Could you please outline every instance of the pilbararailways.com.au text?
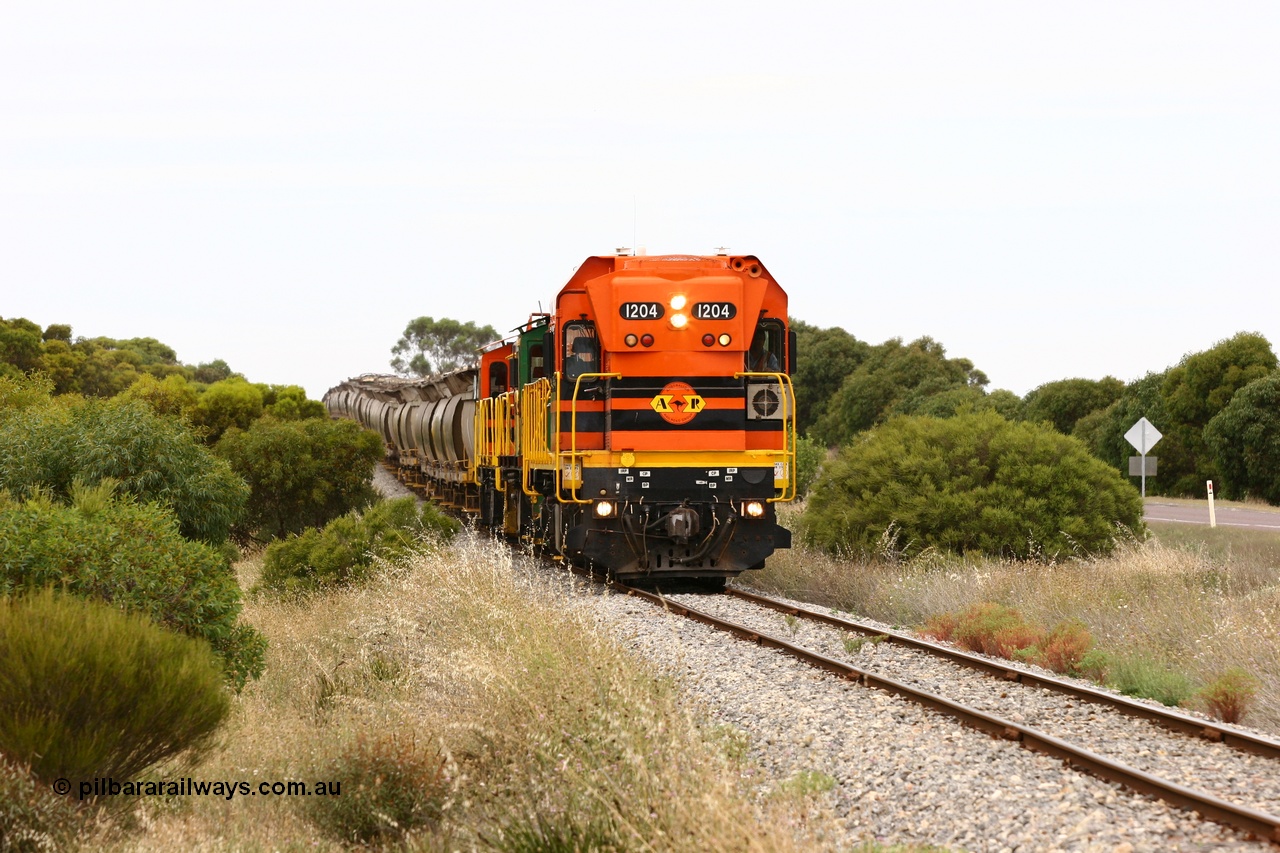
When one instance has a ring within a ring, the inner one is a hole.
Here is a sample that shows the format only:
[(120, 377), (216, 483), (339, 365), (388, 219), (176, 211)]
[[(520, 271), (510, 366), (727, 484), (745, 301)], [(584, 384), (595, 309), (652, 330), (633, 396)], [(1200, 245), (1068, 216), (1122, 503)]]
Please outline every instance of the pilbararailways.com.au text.
[[(122, 796), (148, 797), (217, 796), (229, 801), (238, 796), (341, 796), (341, 783), (337, 781), (319, 781), (312, 783), (297, 781), (256, 782), (240, 781), (196, 781), (189, 777), (183, 779), (162, 781), (131, 781), (119, 782), (109, 777), (78, 781), (77, 791), (79, 799)], [(57, 779), (52, 786), (56, 794), (65, 795), (72, 793), (72, 783), (66, 779)]]

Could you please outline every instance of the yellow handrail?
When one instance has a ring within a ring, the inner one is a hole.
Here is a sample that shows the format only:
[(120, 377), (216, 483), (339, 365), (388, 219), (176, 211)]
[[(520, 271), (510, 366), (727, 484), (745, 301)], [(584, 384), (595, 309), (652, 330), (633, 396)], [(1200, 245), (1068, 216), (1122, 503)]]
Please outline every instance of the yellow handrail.
[[(787, 470), (787, 482), (780, 494), (768, 499), (768, 502), (787, 502), (795, 499), (797, 490), (796, 467), (796, 443), (797, 439), (795, 398), (794, 389), (789, 375), (778, 372), (765, 372), (745, 371), (734, 374), (734, 378), (751, 378), (764, 379), (776, 383), (783, 391), (784, 421), (784, 446), (782, 450)], [(746, 405), (750, 406), (750, 401), (746, 400)]]
[[(609, 379), (622, 378), (622, 373), (583, 373), (576, 378), (571, 403), (570, 449), (568, 454), (559, 453), (556, 467), (557, 475), (557, 493), (563, 488), (562, 477), (563, 472), (562, 461), (567, 456), (571, 474), (579, 453), (576, 446), (577, 402), (583, 380), (596, 379), (600, 378)], [(580, 499), (577, 495), (577, 487), (572, 487), (570, 491), (570, 501), (579, 504), (588, 504), (592, 502), (588, 499)], [(577, 480), (582, 481), (581, 473)], [(559, 372), (556, 376), (558, 383), (559, 377)], [(559, 414), (557, 410), (557, 419)]]
[(490, 415), (491, 399), (483, 398), (477, 400), (473, 415), (473, 437), (474, 449), (470, 467), (472, 482), (478, 482), (478, 468), (482, 465), (489, 465), (489, 449), (486, 430), (487, 419)]
[(553, 393), (551, 381), (543, 377), (521, 388), (520, 411), (521, 415), (522, 475), (522, 488), (525, 494), (532, 496), (539, 494), (531, 485), (531, 473), (535, 465), (543, 467), (556, 466), (558, 462), (555, 450), (551, 445), (548, 429), (548, 409), (552, 405)]

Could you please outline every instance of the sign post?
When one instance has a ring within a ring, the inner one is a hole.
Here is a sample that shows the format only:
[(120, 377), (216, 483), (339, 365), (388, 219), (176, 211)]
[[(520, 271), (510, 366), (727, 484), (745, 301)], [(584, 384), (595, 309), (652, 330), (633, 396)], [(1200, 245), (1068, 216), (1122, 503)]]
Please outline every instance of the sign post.
[(1207, 483), (1207, 489), (1209, 509), (1210, 527), (1215, 529), (1216, 525), (1216, 520), (1214, 500), (1213, 482), (1210, 479)]
[(1141, 417), (1123, 437), (1138, 451), (1142, 458), (1141, 473), (1141, 496), (1145, 500), (1145, 488), (1147, 472), (1146, 457), (1147, 453), (1160, 439), (1163, 435), (1145, 417)]

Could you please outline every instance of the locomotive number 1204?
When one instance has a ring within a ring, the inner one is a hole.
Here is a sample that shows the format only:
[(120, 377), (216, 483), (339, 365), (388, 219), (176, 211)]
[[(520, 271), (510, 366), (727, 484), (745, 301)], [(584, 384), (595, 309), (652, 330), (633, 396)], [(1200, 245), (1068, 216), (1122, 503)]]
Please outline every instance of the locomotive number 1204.
[(692, 309), (695, 319), (714, 320), (725, 320), (734, 318), (736, 314), (736, 306), (730, 302), (697, 302)]
[(664, 309), (662, 304), (658, 302), (623, 302), (620, 307), (620, 315), (626, 320), (650, 320), (659, 319), (664, 316)]

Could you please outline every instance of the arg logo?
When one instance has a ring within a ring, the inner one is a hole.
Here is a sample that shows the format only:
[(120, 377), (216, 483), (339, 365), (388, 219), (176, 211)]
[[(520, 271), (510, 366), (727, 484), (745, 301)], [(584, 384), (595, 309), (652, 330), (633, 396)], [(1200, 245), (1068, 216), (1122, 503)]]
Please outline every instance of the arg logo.
[(705, 406), (705, 400), (688, 384), (681, 382), (671, 382), (664, 386), (661, 392), (652, 399), (650, 405), (665, 421), (674, 425), (688, 424)]

